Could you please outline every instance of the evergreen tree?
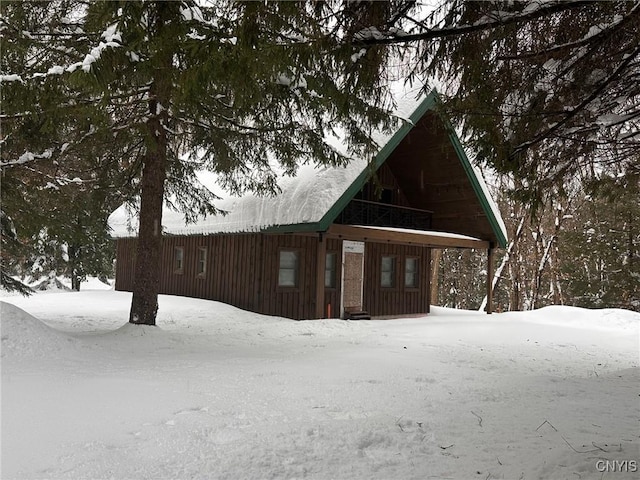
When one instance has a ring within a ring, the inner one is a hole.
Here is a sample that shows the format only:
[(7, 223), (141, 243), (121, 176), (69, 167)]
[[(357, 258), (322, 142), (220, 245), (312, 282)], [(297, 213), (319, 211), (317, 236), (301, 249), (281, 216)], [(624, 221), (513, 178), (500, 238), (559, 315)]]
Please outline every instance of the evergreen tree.
[[(178, 2), (54, 2), (46, 5), (54, 12), (44, 14), (45, 26), (23, 24), (42, 13), (38, 2), (23, 2), (21, 7), (4, 7), (3, 21), (29, 52), (43, 49), (47, 54), (31, 62), (10, 61), (4, 78), (19, 79), (7, 85), (9, 101), (3, 103), (4, 114), (16, 119), (14, 129), (23, 128), (28, 117), (59, 125), (40, 141), (39, 155), (25, 155), (36, 150), (34, 144), (15, 142), (2, 163), (7, 167), (46, 156), (64, 166), (59, 156), (71, 147), (77, 152), (93, 152), (110, 174), (111, 187), (130, 200), (134, 192), (139, 195), (139, 234), (134, 288), (130, 319), (131, 323), (155, 324), (159, 283), (162, 208), (165, 201), (187, 213), (189, 219), (215, 212), (215, 196), (198, 183), (195, 173), (203, 169), (218, 173), (223, 187), (236, 194), (249, 190), (264, 193), (275, 192), (277, 175), (272, 165), (277, 164), (288, 174), (293, 174), (299, 162), (314, 162), (320, 165), (344, 165), (351, 154), (372, 152), (371, 131), (396, 123), (387, 113), (390, 105), (381, 70), (387, 63), (389, 48), (373, 47), (361, 53), (349, 41), (365, 27), (391, 28), (410, 5), (405, 2), (368, 3), (216, 2), (209, 4), (187, 0)], [(326, 139), (335, 135), (344, 136), (350, 146), (347, 154), (336, 151)], [(68, 140), (66, 149), (53, 147), (62, 130)], [(38, 95), (38, 91), (53, 90), (48, 104)], [(86, 108), (89, 121), (75, 125)]]
[(76, 1), (57, 1), (53, 2), (1, 2), (0, 31), (2, 35), (1, 75), (2, 117), (2, 211), (15, 227), (15, 240), (3, 249), (3, 279), (15, 275), (37, 281), (42, 276), (54, 283), (57, 275), (70, 275), (75, 289), (86, 274), (105, 274), (111, 270), (113, 249), (110, 245), (106, 221), (110, 211), (126, 197), (127, 179), (118, 167), (118, 152), (113, 135), (103, 127), (110, 124), (108, 112), (94, 106), (100, 98), (82, 98), (78, 93), (73, 79), (61, 81), (65, 70), (60, 66), (89, 47), (90, 41), (74, 19), (84, 3)]

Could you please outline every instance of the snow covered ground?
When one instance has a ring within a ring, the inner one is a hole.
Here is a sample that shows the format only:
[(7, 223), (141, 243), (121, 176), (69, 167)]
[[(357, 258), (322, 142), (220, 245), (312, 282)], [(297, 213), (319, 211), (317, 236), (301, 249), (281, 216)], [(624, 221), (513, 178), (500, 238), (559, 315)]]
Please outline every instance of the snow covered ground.
[(1, 312), (2, 358), (2, 479), (25, 478), (72, 479), (210, 479), (272, 478), (361, 479), (636, 479), (640, 470), (640, 314), (619, 310), (594, 311), (551, 306), (534, 312), (487, 315), (436, 308), (429, 317), (382, 321), (294, 321), (248, 313), (217, 302), (166, 296), (160, 298), (159, 328), (127, 325), (130, 294), (108, 290), (88, 290), (80, 292), (39, 293), (29, 298), (4, 296)]

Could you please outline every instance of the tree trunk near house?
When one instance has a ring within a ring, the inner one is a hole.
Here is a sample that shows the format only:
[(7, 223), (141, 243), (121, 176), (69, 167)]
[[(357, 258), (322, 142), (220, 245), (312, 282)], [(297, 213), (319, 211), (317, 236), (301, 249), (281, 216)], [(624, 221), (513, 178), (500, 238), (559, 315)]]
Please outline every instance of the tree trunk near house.
[(162, 212), (164, 189), (166, 154), (155, 151), (146, 155), (142, 178), (142, 188), (138, 239), (132, 301), (129, 321), (134, 324), (155, 325), (158, 306), (158, 297), (161, 269), (162, 225)]
[[(141, 200), (139, 216), (139, 227), (133, 293), (129, 322), (134, 324), (155, 325), (156, 319), (161, 270), (162, 228), (162, 214), (167, 163), (168, 140), (166, 130), (172, 87), (171, 78), (172, 58), (171, 43), (163, 39), (156, 54), (154, 81), (150, 85), (149, 118), (146, 124), (147, 142), (141, 181)], [(173, 8), (172, 2), (156, 2), (155, 32), (157, 37), (162, 37), (163, 31), (170, 22)]]

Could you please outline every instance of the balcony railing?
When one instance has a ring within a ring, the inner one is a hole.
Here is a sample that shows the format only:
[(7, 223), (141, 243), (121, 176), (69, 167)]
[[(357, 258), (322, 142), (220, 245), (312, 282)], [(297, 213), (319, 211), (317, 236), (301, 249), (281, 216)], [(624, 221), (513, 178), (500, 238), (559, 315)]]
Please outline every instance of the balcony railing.
[(363, 200), (353, 199), (346, 207), (334, 222), (340, 224), (403, 228), (421, 230), (431, 230), (432, 212), (424, 210), (385, 204)]

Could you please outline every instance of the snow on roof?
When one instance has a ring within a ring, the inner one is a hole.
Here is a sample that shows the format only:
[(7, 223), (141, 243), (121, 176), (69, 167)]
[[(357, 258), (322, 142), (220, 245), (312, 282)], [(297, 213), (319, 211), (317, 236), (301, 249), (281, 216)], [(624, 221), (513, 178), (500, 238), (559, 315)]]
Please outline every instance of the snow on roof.
[[(308, 224), (319, 222), (366, 166), (367, 162), (363, 159), (353, 159), (347, 167), (317, 167), (313, 165), (304, 165), (299, 168), (296, 177), (281, 177), (278, 184), (282, 192), (275, 196), (261, 196), (250, 194), (239, 197), (220, 195), (219, 190), (215, 188), (215, 177), (211, 174), (201, 174), (200, 178), (203, 184), (223, 198), (215, 206), (223, 211), (227, 211), (226, 215), (209, 216), (194, 223), (186, 224), (184, 215), (168, 208), (164, 208), (162, 224), (164, 233), (176, 235), (190, 235), (220, 233), (258, 232), (270, 227), (281, 225)], [(121, 206), (110, 216), (109, 223), (114, 237), (136, 236), (137, 222), (125, 206)]]
[[(352, 158), (347, 167), (321, 167), (309, 164), (300, 166), (295, 177), (283, 176), (277, 181), (281, 191), (277, 196), (261, 196), (249, 194), (238, 197), (225, 195), (217, 185), (215, 174), (203, 173), (199, 176), (205, 186), (222, 198), (215, 206), (228, 213), (224, 215), (210, 216), (191, 224), (186, 224), (184, 215), (168, 208), (163, 211), (163, 231), (168, 234), (181, 235), (224, 233), (257, 232), (273, 226), (315, 223), (320, 221), (327, 212), (369, 164), (366, 158)], [(135, 236), (137, 229), (137, 221), (124, 205), (111, 214), (109, 221), (114, 238)], [(408, 119), (425, 97), (419, 95), (419, 88), (404, 89), (394, 96), (397, 106), (393, 114), (402, 119)], [(374, 141), (382, 148), (396, 132), (387, 133), (377, 132), (373, 136)], [(339, 140), (331, 143), (345, 155), (344, 148)]]
[(445, 239), (472, 240), (470, 241), (483, 241), (483, 240), (475, 237), (454, 233), (429, 230), (419, 230), (402, 228), (392, 227), (384, 227), (370, 226), (354, 225), (354, 227), (374, 230), (395, 232), (404, 233), (417, 234), (429, 237), (439, 237)]
[[(193, 235), (223, 233), (245, 233), (262, 231), (271, 227), (294, 225), (310, 225), (319, 223), (331, 208), (369, 165), (369, 159), (352, 157), (347, 167), (325, 167), (308, 164), (300, 166), (294, 177), (282, 176), (277, 183), (281, 192), (274, 196), (262, 196), (247, 194), (240, 197), (229, 196), (220, 190), (214, 174), (205, 172), (198, 175), (203, 184), (222, 199), (215, 206), (226, 213), (226, 215), (210, 216), (188, 225), (183, 214), (168, 208), (163, 209), (163, 233), (174, 235)], [(392, 88), (396, 105), (393, 115), (410, 123), (411, 117), (423, 107), (428, 97), (420, 94), (420, 87), (408, 87), (404, 86)], [(114, 238), (135, 236), (137, 231), (137, 220), (128, 208), (122, 206), (110, 215), (109, 223)], [(501, 230), (506, 238), (506, 230), (498, 209), (492, 200), (481, 175), (474, 169), (478, 181)], [(402, 128), (404, 122), (399, 122), (397, 130), (389, 133), (375, 132), (372, 137), (381, 150)], [(344, 147), (338, 140), (330, 142), (345, 154)]]

